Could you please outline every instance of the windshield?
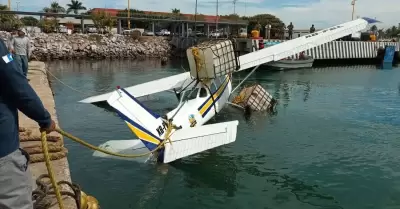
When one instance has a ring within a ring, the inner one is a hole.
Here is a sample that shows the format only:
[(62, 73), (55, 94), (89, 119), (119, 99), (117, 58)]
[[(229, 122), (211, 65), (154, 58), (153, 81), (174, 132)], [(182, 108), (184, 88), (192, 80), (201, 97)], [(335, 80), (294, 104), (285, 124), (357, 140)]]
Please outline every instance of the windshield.
[(193, 91), (191, 90), (184, 91), (182, 98), (181, 102), (182, 101), (183, 102), (189, 100), (195, 99), (197, 98), (197, 94), (199, 89), (195, 88), (197, 89), (193, 89)]

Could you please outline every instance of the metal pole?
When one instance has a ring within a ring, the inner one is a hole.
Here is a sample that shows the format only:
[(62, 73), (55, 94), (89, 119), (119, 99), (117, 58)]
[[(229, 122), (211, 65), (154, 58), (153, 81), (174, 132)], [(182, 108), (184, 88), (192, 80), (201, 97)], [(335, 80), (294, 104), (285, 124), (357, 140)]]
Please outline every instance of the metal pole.
[(196, 0), (195, 7), (195, 26), (194, 28), (195, 30), (194, 29), (195, 33), (194, 31), (196, 37), (197, 34), (196, 30), (197, 32), (197, 12), (198, 0)]
[[(218, 8), (219, 4), (218, 0), (215, 2), (217, 2), (216, 9), (216, 34), (218, 34), (218, 31), (217, 33), (218, 29)], [(216, 38), (218, 38), (217, 35)]]
[(250, 73), (248, 73), (248, 74), (236, 87), (232, 90), (230, 96), (229, 94), (228, 101), (229, 99), (233, 92), (234, 93), (249, 77), (261, 66), (259, 65), (255, 67), (254, 67)]
[(11, 11), (11, 0), (8, 0), (8, 10)]
[(19, 6), (20, 2), (18, 1), (16, 2), (17, 6), (16, 10), (19, 11)]
[(354, 20), (354, 15), (355, 5), (355, 1), (357, 0), (352, 0), (351, 4), (352, 6), (352, 20)]
[(127, 18), (128, 24), (128, 31), (130, 28), (130, 21), (131, 23), (130, 14), (130, 0), (128, 0), (128, 11), (127, 15), (128, 19)]
[(245, 9), (244, 16), (246, 16), (247, 8), (247, 0), (245, 2)]
[(234, 14), (236, 14), (236, 4), (237, 0), (233, 0), (234, 8)]

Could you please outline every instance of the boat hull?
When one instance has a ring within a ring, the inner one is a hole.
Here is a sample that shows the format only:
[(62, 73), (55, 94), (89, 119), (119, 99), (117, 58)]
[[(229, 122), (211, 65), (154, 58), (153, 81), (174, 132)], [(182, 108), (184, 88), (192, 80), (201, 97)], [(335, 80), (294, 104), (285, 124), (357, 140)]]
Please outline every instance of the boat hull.
[(291, 69), (306, 68), (311, 68), (313, 64), (314, 60), (315, 59), (309, 59), (305, 60), (283, 60), (267, 63), (265, 65), (272, 68), (279, 70)]

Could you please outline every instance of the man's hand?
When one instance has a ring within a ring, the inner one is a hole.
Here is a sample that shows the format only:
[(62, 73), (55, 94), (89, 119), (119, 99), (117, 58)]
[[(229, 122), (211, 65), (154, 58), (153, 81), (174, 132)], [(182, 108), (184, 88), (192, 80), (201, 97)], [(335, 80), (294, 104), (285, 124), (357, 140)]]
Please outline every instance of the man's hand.
[(41, 128), (40, 131), (41, 132), (45, 131), (47, 134), (48, 134), (56, 130), (56, 125), (54, 120), (51, 120), (51, 125), (49, 127), (45, 128)]

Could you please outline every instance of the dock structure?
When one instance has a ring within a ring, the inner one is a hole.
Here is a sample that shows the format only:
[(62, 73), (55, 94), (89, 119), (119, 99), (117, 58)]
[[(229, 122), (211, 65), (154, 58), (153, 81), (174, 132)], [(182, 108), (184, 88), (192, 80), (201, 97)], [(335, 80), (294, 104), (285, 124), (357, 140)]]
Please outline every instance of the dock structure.
[[(383, 48), (386, 46), (396, 46), (396, 51), (400, 50), (400, 42), (381, 42), (359, 41), (331, 41), (333, 42), (326, 43), (311, 49), (304, 51), (307, 55), (312, 57), (316, 60), (344, 59), (373, 59), (377, 57), (378, 50), (381, 46)], [(208, 40), (208, 38), (195, 38), (191, 37), (187, 38), (183, 37), (173, 37), (171, 40), (171, 44), (175, 47), (183, 50), (194, 45), (203, 41)], [(239, 44), (237, 47), (240, 51), (241, 54), (249, 53), (257, 50), (258, 46), (252, 46), (241, 47), (240, 43), (245, 43), (249, 41), (249, 39), (240, 38), (236, 40)], [(265, 46), (266, 47), (272, 46), (281, 43), (285, 42), (286, 40), (272, 40), (264, 40)], [(298, 57), (298, 54), (292, 56), (292, 58)], [(250, 44), (254, 45), (254, 43)]]
[[(396, 46), (396, 51), (399, 51), (400, 47), (400, 42), (382, 42), (360, 41), (334, 41), (332, 42), (326, 43), (311, 49), (304, 51), (307, 55), (312, 57), (316, 60), (341, 59), (371, 59), (376, 58), (378, 51), (380, 47), (384, 48), (386, 46)], [(286, 40), (268, 40), (265, 45), (269, 46), (281, 43)], [(299, 55), (293, 55), (294, 58)]]
[[(31, 159), (30, 158), (29, 170), (32, 175), (32, 181), (33, 189), (37, 188), (35, 181), (40, 175), (48, 173), (45, 163), (39, 159), (43, 159), (43, 154), (37, 150), (41, 150), (41, 141), (37, 139), (40, 139), (40, 133), (38, 124), (19, 111), (19, 126), (30, 131), (29, 135), (31, 139), (36, 139), (36, 140), (24, 140), (20, 133), (21, 145), (20, 143), (21, 148), (27, 151), (30, 155)], [(30, 84), (41, 99), (45, 107), (49, 112), (53, 120), (58, 124), (53, 93), (49, 84), (46, 68), (45, 64), (43, 62), (33, 61), (29, 63), (28, 77), (30, 80)], [(56, 181), (66, 180), (65, 181), (71, 182), (69, 166), (66, 156), (66, 151), (63, 156), (61, 155), (60, 159), (51, 161), (55, 176), (56, 176)], [(75, 199), (65, 196), (64, 199), (64, 207), (70, 209), (76, 209)], [(64, 151), (62, 136), (57, 133), (52, 133), (49, 135), (60, 139), (59, 144)], [(51, 208), (58, 208), (58, 207), (55, 197)], [(52, 143), (50, 141), (49, 147)]]

